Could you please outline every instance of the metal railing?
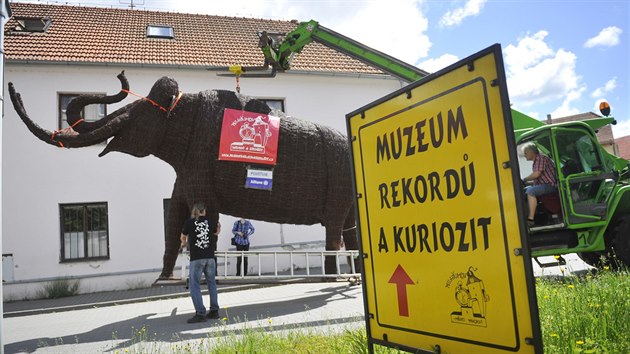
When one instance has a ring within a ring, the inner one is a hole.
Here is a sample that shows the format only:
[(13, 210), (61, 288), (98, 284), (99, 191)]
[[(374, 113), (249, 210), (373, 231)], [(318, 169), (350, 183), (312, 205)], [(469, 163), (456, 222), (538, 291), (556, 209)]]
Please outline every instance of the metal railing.
[[(354, 260), (360, 255), (357, 250), (336, 251), (253, 251), (220, 251), (215, 253), (217, 260), (217, 280), (258, 279), (281, 279), (314, 278), (361, 277), (355, 266)], [(187, 267), (188, 263), (188, 252), (183, 252), (180, 259), (182, 279), (186, 279), (188, 275)], [(335, 257), (335, 272), (326, 274), (325, 267), (325, 259), (328, 255)], [(252, 261), (256, 262), (255, 272), (249, 272), (246, 276), (243, 270), (246, 257), (250, 266)], [(241, 258), (241, 275), (236, 275), (236, 265), (238, 258)], [(298, 261), (301, 266), (295, 266)]]

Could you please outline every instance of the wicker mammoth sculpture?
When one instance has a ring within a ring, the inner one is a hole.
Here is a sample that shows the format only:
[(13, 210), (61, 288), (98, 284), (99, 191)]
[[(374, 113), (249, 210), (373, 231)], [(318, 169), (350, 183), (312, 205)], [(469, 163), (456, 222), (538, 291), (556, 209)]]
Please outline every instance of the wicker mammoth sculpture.
[[(306, 121), (284, 117), (281, 112), (272, 112), (277, 116), (281, 116), (276, 165), (273, 171), (273, 192), (243, 188), (247, 167), (246, 163), (217, 160), (224, 108), (268, 114), (271, 110), (265, 103), (228, 91), (219, 90), (180, 95), (177, 81), (163, 76), (153, 86), (147, 98), (138, 100), (123, 107), (95, 122), (80, 122), (80, 113), (85, 106), (91, 104), (110, 104), (119, 102), (127, 96), (129, 86), (123, 72), (117, 76), (123, 87), (118, 94), (110, 96), (81, 95), (71, 101), (67, 108), (67, 123), (75, 128), (75, 134), (55, 134), (40, 127), (28, 117), (19, 93), (9, 84), (9, 92), (15, 110), (31, 132), (42, 141), (57, 146), (76, 148), (98, 144), (112, 138), (99, 157), (115, 150), (138, 157), (153, 155), (173, 166), (177, 176), (169, 205), (163, 266), (160, 278), (169, 278), (172, 274), (180, 245), (179, 236), (182, 224), (188, 216), (194, 202), (205, 201), (210, 217), (218, 219), (218, 213), (277, 223), (310, 225), (319, 223), (326, 227), (326, 250), (339, 250), (342, 239), (347, 249), (357, 249), (348, 143), (345, 136), (330, 128)], [(336, 273), (335, 257), (327, 257), (324, 265), (327, 273)]]

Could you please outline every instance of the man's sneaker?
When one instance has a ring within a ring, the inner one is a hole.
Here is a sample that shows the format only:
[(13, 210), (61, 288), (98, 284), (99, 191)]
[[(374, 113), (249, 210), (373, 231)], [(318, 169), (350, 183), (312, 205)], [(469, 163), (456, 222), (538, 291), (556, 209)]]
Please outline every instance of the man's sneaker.
[(206, 316), (207, 319), (218, 319), (220, 318), (218, 310), (212, 310), (208, 312)]
[(206, 316), (202, 316), (197, 314), (196, 313), (193, 317), (187, 320), (187, 323), (196, 323), (203, 322), (207, 321)]

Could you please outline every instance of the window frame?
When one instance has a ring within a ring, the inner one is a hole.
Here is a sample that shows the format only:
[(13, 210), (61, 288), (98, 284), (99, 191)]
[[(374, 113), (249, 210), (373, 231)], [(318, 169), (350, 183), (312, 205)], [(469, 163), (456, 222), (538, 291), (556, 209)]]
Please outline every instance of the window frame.
[[(65, 92), (58, 92), (57, 95), (58, 115), (57, 113), (58, 118), (57, 125), (59, 130), (62, 130), (71, 126), (67, 123), (67, 115), (66, 111), (67, 107), (63, 107), (63, 98), (70, 97), (69, 103), (72, 99), (81, 95), (87, 95), (106, 96), (106, 93), (91, 93)], [(85, 120), (90, 122), (93, 122), (107, 116), (107, 104), (103, 103), (98, 104), (102, 109), (103, 113), (101, 117), (95, 120)], [(84, 106), (81, 112), (81, 118), (85, 119), (85, 108)], [(63, 126), (64, 120), (67, 126)], [(64, 118), (64, 114), (65, 116), (65, 121)]]
[[(22, 16), (13, 17), (18, 24), (13, 28), (13, 31), (23, 33), (45, 33), (52, 23), (52, 19), (50, 17)], [(41, 23), (41, 27), (33, 25), (38, 21)]]
[(285, 113), (286, 113), (285, 100), (284, 98), (256, 98), (261, 101), (262, 101), (266, 104), (272, 109), (275, 107), (269, 106), (269, 102), (279, 102), (281, 107), (281, 109), (280, 110)]
[[(87, 202), (83, 203), (59, 203), (60, 235), (60, 263), (71, 263), (101, 260), (110, 260), (109, 224), (108, 203), (107, 202)], [(82, 207), (82, 233), (83, 257), (70, 258), (66, 258), (64, 227), (65, 223), (64, 214), (64, 208), (68, 208), (71, 207)], [(89, 252), (88, 250), (90, 231), (104, 231), (102, 230), (89, 230), (87, 223), (88, 216), (87, 213), (88, 207), (92, 207), (95, 206), (100, 206), (104, 207), (104, 214), (106, 218), (104, 222), (106, 235), (105, 240), (105, 249), (106, 255), (92, 256), (88, 256)]]
[[(173, 26), (169, 25), (162, 25), (150, 24), (146, 26), (146, 38), (169, 39), (174, 39), (175, 35)], [(164, 28), (168, 30), (168, 33), (163, 33)], [(152, 34), (152, 29), (154, 31)]]

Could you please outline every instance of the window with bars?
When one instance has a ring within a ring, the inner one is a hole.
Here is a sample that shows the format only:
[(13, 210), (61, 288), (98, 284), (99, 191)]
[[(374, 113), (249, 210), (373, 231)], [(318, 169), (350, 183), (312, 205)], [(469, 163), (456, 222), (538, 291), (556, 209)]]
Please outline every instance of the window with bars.
[[(86, 121), (91, 122), (99, 120), (107, 115), (107, 108), (106, 104), (94, 104), (92, 105), (88, 105), (84, 107), (81, 113), (81, 117)], [(64, 129), (69, 127), (67, 120), (66, 109), (70, 101), (75, 97), (81, 95), (76, 93), (74, 94), (59, 94), (59, 115), (58, 113), (59, 121), (59, 129)], [(105, 96), (105, 94), (97, 94), (100, 95)]]
[(109, 259), (108, 218), (107, 203), (88, 203), (84, 204), (60, 204), (61, 232), (61, 262), (67, 262), (100, 259)]

